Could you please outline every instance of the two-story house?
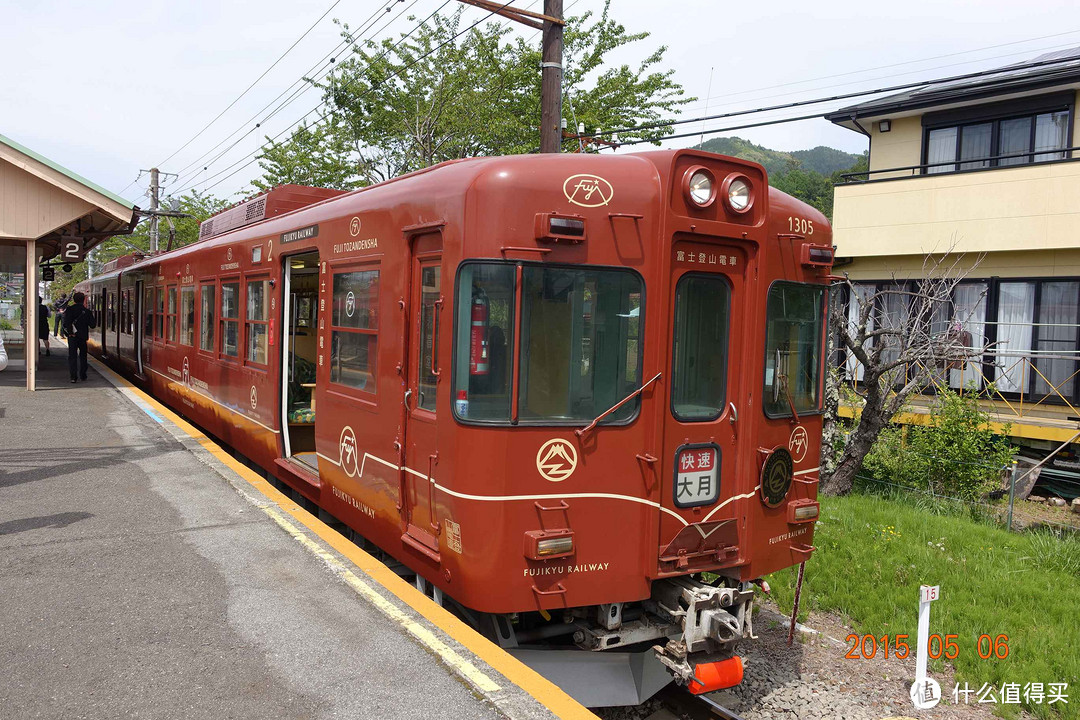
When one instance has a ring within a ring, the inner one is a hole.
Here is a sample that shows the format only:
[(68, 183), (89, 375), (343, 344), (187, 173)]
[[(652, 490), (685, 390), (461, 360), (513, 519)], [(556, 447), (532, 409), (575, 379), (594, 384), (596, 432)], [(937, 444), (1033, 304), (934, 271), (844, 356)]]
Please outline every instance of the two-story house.
[[(848, 107), (826, 116), (834, 123), (869, 137), (869, 172), (852, 177), (835, 189), (834, 231), (839, 271), (868, 287), (879, 284), (918, 281), (927, 255), (949, 253), (959, 260), (966, 277), (953, 294), (953, 313), (962, 319), (973, 346), (991, 348), (980, 360), (947, 371), (947, 383), (955, 388), (993, 388), (986, 405), (1019, 443), (1050, 449), (1073, 438), (1080, 430), (1080, 161), (1074, 147), (1080, 135), (1077, 102), (1080, 91), (1080, 47), (1031, 59), (999, 73), (952, 83), (937, 84)], [(856, 381), (860, 368), (848, 364), (845, 370)], [(918, 422), (918, 408), (900, 421)]]

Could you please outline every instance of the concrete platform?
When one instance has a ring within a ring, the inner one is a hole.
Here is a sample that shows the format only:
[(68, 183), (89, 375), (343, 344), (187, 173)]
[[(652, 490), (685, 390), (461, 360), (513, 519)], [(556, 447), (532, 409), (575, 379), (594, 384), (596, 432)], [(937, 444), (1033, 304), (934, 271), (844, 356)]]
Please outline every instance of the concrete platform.
[(190, 426), (107, 371), (92, 368), (88, 383), (69, 384), (64, 348), (49, 357), (42, 357), (36, 394), (25, 391), (23, 373), (0, 373), (0, 652), (4, 678), (0, 685), (0, 709), (10, 718), (500, 718), (595, 717), (556, 688), (482, 638), (225, 454)]

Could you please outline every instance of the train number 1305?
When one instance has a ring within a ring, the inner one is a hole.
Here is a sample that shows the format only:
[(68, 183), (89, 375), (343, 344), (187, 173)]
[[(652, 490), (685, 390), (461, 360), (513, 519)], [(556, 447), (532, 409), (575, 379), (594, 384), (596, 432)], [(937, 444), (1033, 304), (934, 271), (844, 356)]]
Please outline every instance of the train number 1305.
[(813, 221), (803, 218), (792, 216), (788, 216), (789, 226), (789, 231), (806, 235), (812, 235), (814, 232)]

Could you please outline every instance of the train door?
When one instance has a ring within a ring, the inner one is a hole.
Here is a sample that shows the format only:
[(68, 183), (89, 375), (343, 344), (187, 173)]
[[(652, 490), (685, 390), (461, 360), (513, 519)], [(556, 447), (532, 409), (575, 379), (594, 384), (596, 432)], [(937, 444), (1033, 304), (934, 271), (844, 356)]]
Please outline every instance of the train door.
[(140, 377), (144, 375), (143, 366), (143, 315), (145, 311), (143, 300), (143, 291), (144, 281), (140, 280), (136, 280), (133, 298), (134, 306), (133, 324), (134, 336), (134, 342), (133, 346), (136, 362), (137, 372)]
[(319, 258), (317, 251), (284, 258), (283, 323), (286, 335), (282, 344), (282, 417), (284, 456), (305, 465), (310, 472), (318, 472), (315, 441), (315, 395), (318, 331)]
[(103, 356), (108, 354), (107, 340), (108, 294), (107, 287), (103, 286), (100, 291), (99, 304), (98, 330), (100, 333), (100, 343)]
[(441, 281), (442, 269), (441, 258), (442, 242), (441, 233), (423, 233), (412, 238), (409, 289), (405, 312), (407, 340), (401, 366), (407, 374), (404, 407), (404, 436), (401, 442), (402, 464), (400, 510), (405, 531), (402, 538), (404, 542), (435, 561), (439, 560), (438, 536), (441, 528), (437, 518), (434, 483), (439, 474), (439, 457), (437, 441), (437, 393), (442, 374), (438, 350), (442, 323), (445, 317)]
[(139, 319), (140, 324), (138, 345), (139, 349), (139, 364), (138, 368), (141, 375), (145, 375), (145, 367), (150, 363), (153, 339), (154, 305), (154, 289), (152, 285), (147, 285), (145, 281), (139, 281), (140, 290), (139, 294), (140, 298)]
[(660, 572), (674, 572), (723, 565), (738, 548), (737, 523), (734, 519), (738, 498), (754, 486), (736, 465), (740, 423), (750, 423), (751, 405), (745, 386), (749, 366), (762, 360), (743, 343), (749, 311), (745, 289), (746, 254), (740, 247), (677, 239), (673, 245), (671, 293), (667, 300), (671, 324), (669, 368), (669, 406), (665, 414), (663, 453), (658, 464), (661, 479)]

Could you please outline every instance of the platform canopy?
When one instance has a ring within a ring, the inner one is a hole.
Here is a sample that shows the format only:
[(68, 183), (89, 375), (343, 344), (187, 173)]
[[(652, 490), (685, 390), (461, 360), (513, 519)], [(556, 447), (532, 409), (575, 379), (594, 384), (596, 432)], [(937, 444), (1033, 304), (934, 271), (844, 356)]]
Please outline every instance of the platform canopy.
[(114, 235), (130, 233), (138, 219), (137, 208), (130, 202), (8, 138), (0, 134), (0, 273), (25, 273), (26, 343), (27, 389), (35, 389), (37, 331), (37, 292), (39, 263), (59, 257), (63, 249), (73, 255), (72, 260), (80, 259), (95, 246)]

